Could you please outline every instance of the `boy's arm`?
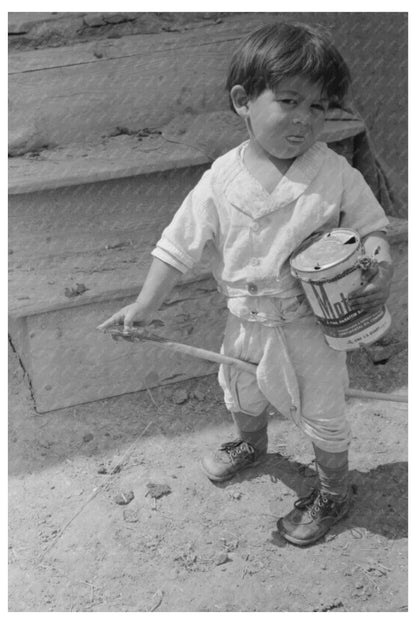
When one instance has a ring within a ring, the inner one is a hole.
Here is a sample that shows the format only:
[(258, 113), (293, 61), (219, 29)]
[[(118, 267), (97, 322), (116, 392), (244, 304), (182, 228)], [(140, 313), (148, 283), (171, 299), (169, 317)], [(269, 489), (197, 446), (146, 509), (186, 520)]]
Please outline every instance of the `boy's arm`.
[(144, 324), (149, 321), (152, 314), (159, 309), (160, 305), (164, 302), (173, 288), (177, 283), (182, 275), (180, 271), (168, 264), (156, 258), (154, 258), (142, 288), (135, 302), (121, 309), (100, 325), (97, 328), (103, 330), (112, 325), (117, 324), (124, 324), (124, 328), (128, 328), (132, 326), (134, 320), (141, 322)]
[(369, 234), (363, 239), (363, 243), (366, 253), (371, 259), (378, 263), (370, 267), (362, 273), (366, 280), (366, 284), (349, 295), (348, 299), (351, 309), (361, 308), (367, 310), (376, 309), (383, 305), (387, 301), (390, 291), (390, 287), (393, 274), (393, 265), (388, 241), (384, 232), (380, 231), (376, 231)]

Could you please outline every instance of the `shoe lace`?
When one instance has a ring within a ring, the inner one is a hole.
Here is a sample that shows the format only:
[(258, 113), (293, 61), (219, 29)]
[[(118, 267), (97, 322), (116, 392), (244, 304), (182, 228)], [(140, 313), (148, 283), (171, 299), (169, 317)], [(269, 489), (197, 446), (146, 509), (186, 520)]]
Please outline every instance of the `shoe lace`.
[(296, 508), (301, 509), (307, 510), (314, 519), (319, 512), (321, 508), (328, 504), (329, 500), (324, 493), (319, 490), (315, 488), (308, 495), (304, 497), (299, 498), (294, 504)]
[(220, 449), (226, 451), (231, 458), (235, 458), (239, 455), (243, 453), (254, 456), (255, 451), (252, 445), (242, 440), (236, 440), (222, 444)]

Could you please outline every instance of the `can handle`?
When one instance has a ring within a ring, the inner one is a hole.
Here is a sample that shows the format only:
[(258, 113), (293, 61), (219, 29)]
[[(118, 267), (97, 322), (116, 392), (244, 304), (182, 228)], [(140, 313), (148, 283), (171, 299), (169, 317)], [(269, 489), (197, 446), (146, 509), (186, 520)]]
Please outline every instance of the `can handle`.
[(368, 281), (378, 273), (378, 262), (372, 257), (366, 254), (364, 254), (358, 258), (357, 265), (365, 275)]

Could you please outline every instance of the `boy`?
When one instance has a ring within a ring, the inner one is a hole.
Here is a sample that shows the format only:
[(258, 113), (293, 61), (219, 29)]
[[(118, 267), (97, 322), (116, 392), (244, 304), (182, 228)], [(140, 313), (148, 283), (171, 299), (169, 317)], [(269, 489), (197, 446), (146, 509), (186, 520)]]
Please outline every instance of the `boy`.
[(242, 42), (232, 58), (226, 82), (232, 108), (245, 121), (249, 140), (216, 160), (185, 200), (151, 254), (155, 257), (137, 301), (114, 314), (100, 328), (122, 322), (127, 330), (134, 320), (147, 323), (182, 275), (197, 263), (205, 246), (211, 251), (214, 278), (227, 299), (229, 313), (222, 350), (225, 354), (257, 363), (257, 376), (223, 364), (218, 372), (227, 408), (231, 411), (238, 437), (202, 459), (201, 466), (211, 481), (224, 481), (261, 460), (267, 449), (267, 416), (270, 405), (289, 416), (312, 441), (320, 486), (296, 502), (293, 510), (278, 521), (278, 530), (288, 542), (307, 546), (320, 538), (349, 511), (348, 458), (350, 431), (345, 415), (346, 356), (328, 347), (295, 278), (290, 274), (289, 257), (299, 244), (315, 231), (345, 226), (359, 232), (367, 253), (378, 261), (378, 270), (368, 273), (367, 284), (349, 296), (350, 308), (376, 309), (387, 300), (392, 273), (391, 260), (385, 234), (388, 219), (359, 172), (318, 140), (329, 107), (342, 103), (351, 82), (347, 66), (327, 36), (314, 28), (300, 24), (276, 24), (258, 29)]

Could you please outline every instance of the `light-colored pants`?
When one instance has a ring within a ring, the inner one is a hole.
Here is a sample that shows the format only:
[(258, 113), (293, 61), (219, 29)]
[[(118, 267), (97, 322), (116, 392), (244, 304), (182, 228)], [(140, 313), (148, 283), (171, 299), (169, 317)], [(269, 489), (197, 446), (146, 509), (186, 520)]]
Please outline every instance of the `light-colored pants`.
[[(233, 413), (238, 412), (248, 415), (243, 428), (252, 431), (256, 429), (256, 419), (271, 405), (284, 415), (290, 416), (318, 448), (332, 452), (341, 452), (348, 448), (351, 437), (350, 428), (345, 415), (345, 392), (348, 382), (345, 353), (333, 350), (328, 345), (308, 306), (301, 297), (286, 299), (259, 297), (250, 299), (250, 310), (233, 301), (234, 310), (245, 318), (229, 314), (222, 349), (225, 354), (258, 364), (256, 374), (244, 371), (235, 366), (221, 365), (219, 372), (219, 381), (223, 390), (226, 407)], [(259, 422), (259, 426), (264, 426), (264, 422)]]

